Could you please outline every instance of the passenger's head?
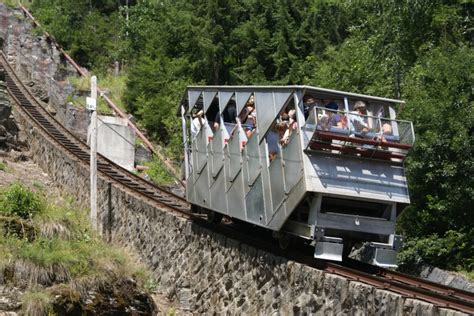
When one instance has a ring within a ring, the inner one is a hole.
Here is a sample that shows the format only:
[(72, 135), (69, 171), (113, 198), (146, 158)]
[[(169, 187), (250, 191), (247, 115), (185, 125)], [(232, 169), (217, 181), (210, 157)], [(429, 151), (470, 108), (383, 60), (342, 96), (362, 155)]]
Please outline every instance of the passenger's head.
[(303, 97), (303, 103), (308, 104), (315, 104), (316, 102), (316, 101), (315, 97), (309, 94), (308, 94)]
[(285, 132), (288, 126), (287, 125), (285, 122), (280, 122), (276, 124), (275, 128), (278, 132), (283, 133)]
[(336, 102), (332, 101), (328, 103), (325, 106), (326, 109), (336, 111), (338, 110), (338, 106)]
[(366, 108), (366, 103), (363, 101), (356, 101), (354, 105), (354, 110), (355, 110), (361, 113), (366, 113), (367, 109)]
[(291, 119), (295, 119), (296, 114), (296, 110), (295, 109), (291, 109), (288, 113), (288, 115), (290, 118)]
[(254, 96), (252, 95), (246, 103), (246, 107), (254, 107), (255, 105)]

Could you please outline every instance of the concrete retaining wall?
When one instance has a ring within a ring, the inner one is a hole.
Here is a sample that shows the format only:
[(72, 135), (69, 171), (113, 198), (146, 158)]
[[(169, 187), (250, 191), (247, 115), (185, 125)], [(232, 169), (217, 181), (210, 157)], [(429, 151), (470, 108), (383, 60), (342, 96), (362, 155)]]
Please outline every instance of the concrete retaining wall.
[[(354, 314), (359, 315), (374, 314), (397, 315), (462, 315), (451, 310), (437, 308), (430, 304), (408, 298), (301, 265), (256, 249), (231, 239), (213, 233), (186, 220), (149, 205), (139, 197), (126, 192), (118, 185), (99, 177), (99, 217), (103, 224), (104, 236), (114, 242), (134, 248), (153, 271), (158, 283), (158, 290), (164, 293), (172, 300), (178, 301), (181, 308), (197, 313), (256, 314)], [(46, 140), (42, 131), (32, 125), (27, 119), (17, 115), (17, 119), (27, 136), (33, 158), (62, 189), (77, 198), (82, 205), (88, 206), (89, 173), (87, 166), (61, 150), (58, 146)]]
[[(135, 133), (128, 125), (126, 120), (120, 117), (104, 116), (99, 115), (97, 123), (97, 152), (101, 154), (122, 167), (130, 171), (134, 170), (135, 152)], [(90, 140), (90, 133), (91, 127), (89, 124), (88, 131), (88, 145)]]

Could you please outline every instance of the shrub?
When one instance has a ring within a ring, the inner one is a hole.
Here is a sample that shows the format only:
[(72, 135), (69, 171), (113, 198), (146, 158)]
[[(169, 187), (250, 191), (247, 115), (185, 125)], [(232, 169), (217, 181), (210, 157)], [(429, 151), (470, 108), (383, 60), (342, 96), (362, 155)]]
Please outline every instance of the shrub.
[(22, 301), (22, 312), (26, 315), (33, 315), (31, 316), (39, 315), (37, 316), (44, 315), (50, 315), (52, 311), (52, 306), (51, 302), (52, 300), (51, 296), (47, 293), (43, 291), (29, 291), (23, 296)]
[(413, 238), (406, 242), (402, 250), (398, 256), (399, 270), (406, 272), (420, 272), (423, 267), (429, 265), (444, 269), (472, 271), (474, 267), (474, 246), (472, 243), (474, 236), (474, 229), (469, 232), (460, 232), (452, 230), (447, 232), (441, 237), (436, 234), (431, 235), (427, 237)]
[(145, 164), (150, 167), (147, 171), (147, 173), (150, 177), (153, 182), (159, 185), (171, 185), (174, 183), (175, 179), (166, 168), (161, 160), (154, 156), (152, 161)]
[(39, 213), (43, 212), (45, 207), (44, 203), (41, 197), (26, 187), (19, 183), (15, 183), (10, 186), (7, 190), (3, 192), (0, 201), (0, 212), (6, 213), (8, 215), (15, 215), (20, 217), (24, 219), (28, 219)]

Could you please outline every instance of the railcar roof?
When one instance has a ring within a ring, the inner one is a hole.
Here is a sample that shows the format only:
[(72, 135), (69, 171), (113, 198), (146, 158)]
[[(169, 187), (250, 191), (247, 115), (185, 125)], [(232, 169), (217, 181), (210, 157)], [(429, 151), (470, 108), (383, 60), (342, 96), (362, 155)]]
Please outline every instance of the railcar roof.
[[(327, 98), (337, 98), (348, 97), (352, 99), (356, 99), (366, 101), (380, 101), (401, 104), (405, 104), (405, 101), (401, 100), (354, 93), (349, 92), (304, 85), (289, 85), (285, 86), (281, 85), (242, 85), (234, 86), (226, 85), (222, 86), (218, 85), (200, 86), (191, 85), (188, 86), (180, 103), (180, 106), (186, 103), (188, 98), (188, 91), (192, 90), (213, 91), (232, 91), (247, 90), (251, 89), (255, 92), (273, 90), (277, 91), (280, 90), (289, 90), (287, 89), (300, 90), (305, 94), (312, 93)], [(178, 116), (180, 112), (178, 108)], [(187, 108), (187, 103), (185, 107)]]

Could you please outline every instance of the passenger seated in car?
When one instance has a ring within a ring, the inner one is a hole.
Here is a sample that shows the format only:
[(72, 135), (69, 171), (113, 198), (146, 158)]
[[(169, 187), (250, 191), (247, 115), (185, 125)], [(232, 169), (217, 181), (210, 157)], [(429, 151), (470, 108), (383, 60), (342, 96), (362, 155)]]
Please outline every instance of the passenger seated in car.
[(342, 115), (337, 112), (338, 110), (338, 104), (332, 101), (325, 105), (325, 107), (327, 110), (326, 112), (328, 116), (328, 124), (329, 128), (334, 127), (340, 128), (344, 128), (343, 119), (343, 115)]
[(257, 115), (254, 103), (253, 95), (246, 104), (244, 109), (239, 117), (240, 117), (240, 121), (244, 123), (242, 125), (246, 134), (247, 138), (250, 138), (253, 134), (256, 128), (257, 120)]
[(276, 126), (272, 127), (274, 128), (271, 128), (266, 137), (267, 144), (268, 146), (269, 158), (270, 162), (278, 155), (279, 149), (278, 142), (279, 144), (279, 132)]
[(283, 122), (287, 125), (287, 128), (280, 142), (283, 145), (287, 145), (289, 141), (289, 138), (294, 130), (298, 128), (298, 125), (296, 119), (296, 111), (292, 108), (288, 113), (284, 113), (281, 117)]
[(317, 106), (317, 101), (315, 97), (309, 94), (308, 94), (303, 97), (303, 108), (304, 112), (305, 120), (307, 120), (312, 109), (316, 106)]
[(357, 101), (354, 106), (354, 111), (350, 112), (349, 118), (352, 124), (355, 134), (365, 134), (369, 132), (369, 127), (367, 115), (367, 111), (365, 102), (361, 101)]
[(194, 140), (199, 132), (201, 128), (204, 124), (204, 120), (203, 117), (204, 113), (203, 110), (199, 110), (196, 114), (193, 115), (193, 119), (191, 122), (191, 132), (192, 140)]
[(337, 132), (343, 132), (343, 128), (347, 128), (347, 118), (343, 115), (338, 112), (338, 105), (333, 100), (325, 105), (325, 112), (323, 116), (319, 120), (318, 128), (322, 130)]
[(231, 101), (225, 108), (222, 112), (222, 115), (219, 111), (217, 113), (214, 120), (213, 129), (215, 131), (220, 128), (221, 119), (221, 115), (224, 122), (225, 123), (237, 124), (236, 123), (237, 113), (236, 106), (235, 102)]
[(286, 145), (287, 141), (287, 139), (285, 139), (285, 134), (288, 130), (289, 128), (288, 124), (283, 121), (282, 121), (278, 123), (277, 123), (275, 127), (276, 131), (278, 132), (278, 136), (279, 142), (281, 145)]
[[(387, 138), (389, 138), (392, 140), (397, 141), (398, 139), (399, 138), (390, 137), (394, 134), (393, 133), (392, 127), (390, 122), (383, 122), (383, 118), (382, 121), (382, 126), (380, 132), (372, 139), (383, 142), (387, 142)], [(370, 137), (371, 135), (369, 134), (368, 136)]]

